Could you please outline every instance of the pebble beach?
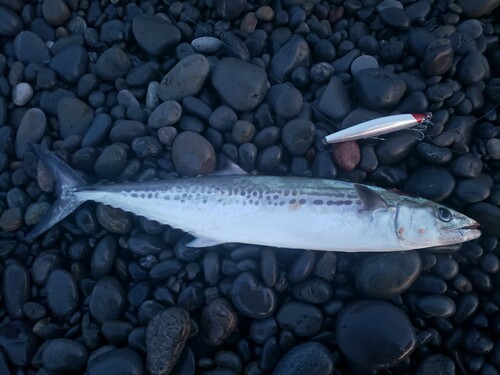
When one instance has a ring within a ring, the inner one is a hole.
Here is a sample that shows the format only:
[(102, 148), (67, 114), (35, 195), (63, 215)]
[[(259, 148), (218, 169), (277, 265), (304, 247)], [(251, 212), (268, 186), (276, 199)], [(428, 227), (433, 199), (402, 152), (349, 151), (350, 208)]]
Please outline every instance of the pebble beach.
[[(0, 0), (0, 375), (84, 374), (89, 375), (267, 375), (434, 375), (500, 375), (500, 93), (500, 0), (195, 0), (183, 1), (161, 0)], [(87, 202), (60, 223), (30, 242), (25, 237), (56, 200), (54, 179), (29, 147), (32, 142), (52, 151), (90, 183), (139, 182), (208, 175), (217, 171), (217, 160), (226, 157), (250, 174), (334, 179), (377, 186), (439, 202), (480, 222), (481, 238), (461, 244), (405, 252), (349, 253), (276, 248), (245, 244), (224, 244), (201, 249), (185, 246), (194, 238), (181, 230), (99, 203)], [(430, 114), (433, 118), (425, 130), (405, 130), (370, 139), (323, 145), (324, 136), (369, 120), (397, 114)]]

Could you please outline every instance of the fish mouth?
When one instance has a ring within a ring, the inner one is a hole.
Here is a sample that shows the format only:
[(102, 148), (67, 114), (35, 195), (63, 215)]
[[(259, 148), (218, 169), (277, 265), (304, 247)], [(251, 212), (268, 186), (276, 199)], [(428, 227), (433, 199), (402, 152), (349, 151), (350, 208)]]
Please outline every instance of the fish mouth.
[(479, 222), (474, 221), (470, 223), (461, 227), (450, 230), (450, 232), (452, 232), (459, 233), (463, 238), (463, 242), (469, 241), (480, 237), (482, 232), (478, 229), (480, 226)]

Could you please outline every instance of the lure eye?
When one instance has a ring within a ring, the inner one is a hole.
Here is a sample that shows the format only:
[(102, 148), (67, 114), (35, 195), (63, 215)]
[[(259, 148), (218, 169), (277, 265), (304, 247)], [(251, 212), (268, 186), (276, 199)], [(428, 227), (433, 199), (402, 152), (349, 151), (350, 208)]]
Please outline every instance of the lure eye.
[(445, 222), (449, 222), (452, 219), (453, 215), (451, 211), (445, 208), (440, 207), (438, 210), (438, 217), (441, 221)]

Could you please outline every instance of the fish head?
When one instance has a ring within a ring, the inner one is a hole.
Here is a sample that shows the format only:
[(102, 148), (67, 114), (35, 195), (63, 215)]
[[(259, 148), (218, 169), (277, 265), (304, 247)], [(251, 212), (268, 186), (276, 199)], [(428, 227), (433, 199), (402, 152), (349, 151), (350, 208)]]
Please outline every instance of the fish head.
[(458, 212), (436, 203), (422, 199), (418, 201), (404, 200), (397, 204), (397, 208), (395, 224), (395, 228), (396, 234), (404, 247), (409, 248), (420, 248), (449, 245), (469, 241), (477, 238), (482, 234), (478, 229), (479, 225), (476, 221)]

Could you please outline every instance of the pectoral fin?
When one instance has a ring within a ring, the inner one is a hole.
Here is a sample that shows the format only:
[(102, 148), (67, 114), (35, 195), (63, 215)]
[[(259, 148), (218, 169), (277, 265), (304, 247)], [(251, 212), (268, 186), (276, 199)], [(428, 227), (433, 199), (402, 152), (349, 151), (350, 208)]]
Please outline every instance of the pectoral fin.
[(373, 190), (366, 186), (358, 184), (354, 184), (355, 188), (362, 202), (363, 206), (363, 210), (374, 210), (378, 208), (389, 208), (389, 206), (385, 200), (378, 194)]
[(225, 243), (218, 240), (202, 237), (198, 237), (186, 244), (187, 247), (200, 248), (205, 247), (209, 247), (219, 245), (223, 243)]

